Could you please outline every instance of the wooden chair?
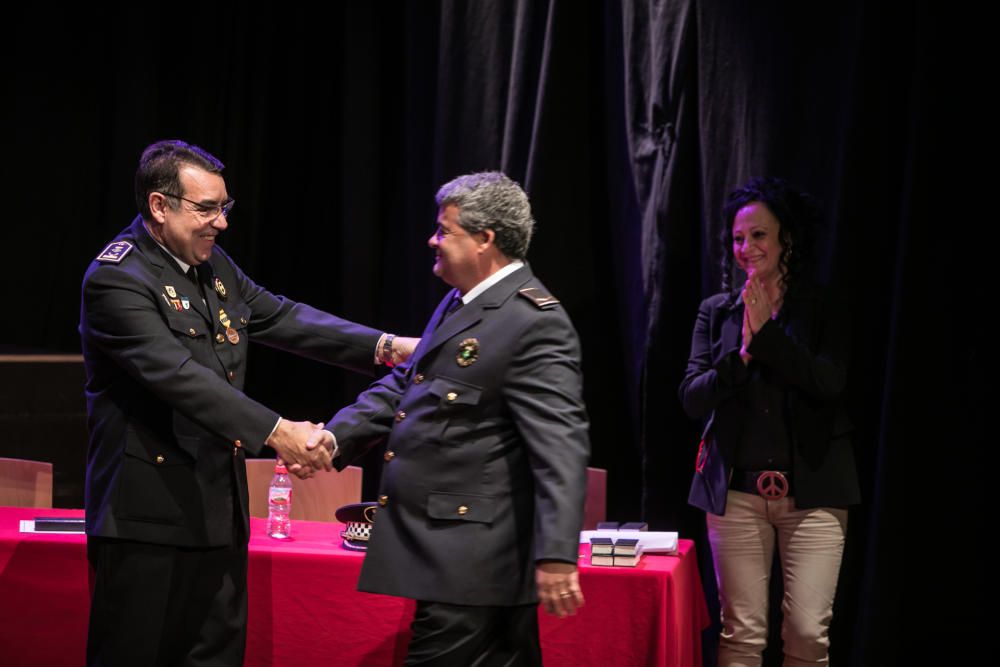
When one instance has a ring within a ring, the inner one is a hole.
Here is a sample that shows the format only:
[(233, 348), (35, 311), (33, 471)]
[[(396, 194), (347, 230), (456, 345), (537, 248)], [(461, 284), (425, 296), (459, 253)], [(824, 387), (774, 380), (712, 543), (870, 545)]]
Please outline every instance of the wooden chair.
[(53, 467), (51, 463), (19, 459), (0, 458), (0, 506), (9, 506), (43, 508), (51, 508), (53, 495)]
[(606, 517), (606, 495), (607, 473), (605, 469), (587, 467), (587, 489), (584, 512), (584, 530), (591, 530), (596, 529), (597, 523), (604, 521)]
[[(291, 520), (302, 520), (336, 522), (334, 514), (337, 508), (344, 505), (361, 502), (362, 468), (354, 466), (349, 466), (341, 472), (321, 472), (306, 480), (302, 480), (290, 474), (293, 487)], [(249, 491), (250, 514), (254, 517), (263, 518), (268, 517), (268, 490), (274, 474), (275, 459), (246, 459), (247, 476)]]

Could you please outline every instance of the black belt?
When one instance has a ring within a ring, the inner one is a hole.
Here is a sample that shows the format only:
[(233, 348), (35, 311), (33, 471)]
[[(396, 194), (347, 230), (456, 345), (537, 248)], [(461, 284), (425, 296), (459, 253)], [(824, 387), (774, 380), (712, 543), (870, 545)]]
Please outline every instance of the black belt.
[(734, 470), (732, 476), (729, 488), (734, 490), (757, 495), (769, 500), (777, 500), (788, 495), (793, 495), (791, 473), (787, 471), (744, 471)]

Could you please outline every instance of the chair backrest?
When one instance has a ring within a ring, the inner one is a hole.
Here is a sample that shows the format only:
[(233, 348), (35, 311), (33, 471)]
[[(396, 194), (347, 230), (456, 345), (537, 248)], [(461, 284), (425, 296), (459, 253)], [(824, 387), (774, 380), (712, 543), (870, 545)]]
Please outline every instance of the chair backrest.
[(594, 530), (598, 523), (604, 521), (606, 517), (606, 491), (607, 471), (604, 469), (587, 467), (587, 489), (584, 513), (584, 530)]
[[(339, 472), (322, 472), (315, 474), (312, 478), (304, 480), (291, 476), (293, 486), (291, 519), (336, 522), (334, 513), (339, 506), (361, 502), (362, 468), (350, 466)], [(268, 489), (274, 474), (275, 459), (246, 459), (247, 477), (249, 492), (250, 513), (252, 517), (266, 518), (268, 514)]]
[(9, 506), (43, 508), (51, 508), (53, 493), (53, 467), (51, 463), (9, 458), (0, 458), (0, 506)]

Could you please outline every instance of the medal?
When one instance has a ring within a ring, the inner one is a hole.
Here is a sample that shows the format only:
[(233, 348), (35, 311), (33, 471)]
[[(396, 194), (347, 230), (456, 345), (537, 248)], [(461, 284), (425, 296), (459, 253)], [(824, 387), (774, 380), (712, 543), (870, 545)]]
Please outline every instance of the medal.
[(188, 297), (182, 295), (180, 298), (181, 302), (182, 305), (185, 310), (189, 310), (190, 308), (190, 301)]
[(220, 322), (226, 329), (226, 336), (230, 343), (234, 345), (238, 344), (240, 339), (238, 332), (231, 326), (231, 321), (225, 310), (220, 308), (219, 313), (219, 318)]
[(461, 341), (456, 359), (457, 364), (461, 367), (467, 367), (471, 365), (478, 359), (479, 347), (479, 341), (475, 338), (469, 338)]
[(170, 285), (166, 285), (165, 290), (168, 296), (172, 298), (177, 298), (177, 294), (174, 287)]

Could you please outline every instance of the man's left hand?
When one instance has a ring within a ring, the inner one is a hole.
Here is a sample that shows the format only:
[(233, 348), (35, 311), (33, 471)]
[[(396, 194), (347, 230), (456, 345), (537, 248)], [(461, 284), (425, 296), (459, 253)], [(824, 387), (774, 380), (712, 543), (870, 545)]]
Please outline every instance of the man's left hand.
[(536, 582), (540, 600), (546, 611), (561, 618), (575, 614), (576, 610), (584, 604), (584, 598), (579, 583), (576, 564), (558, 561), (539, 561), (536, 566)]

